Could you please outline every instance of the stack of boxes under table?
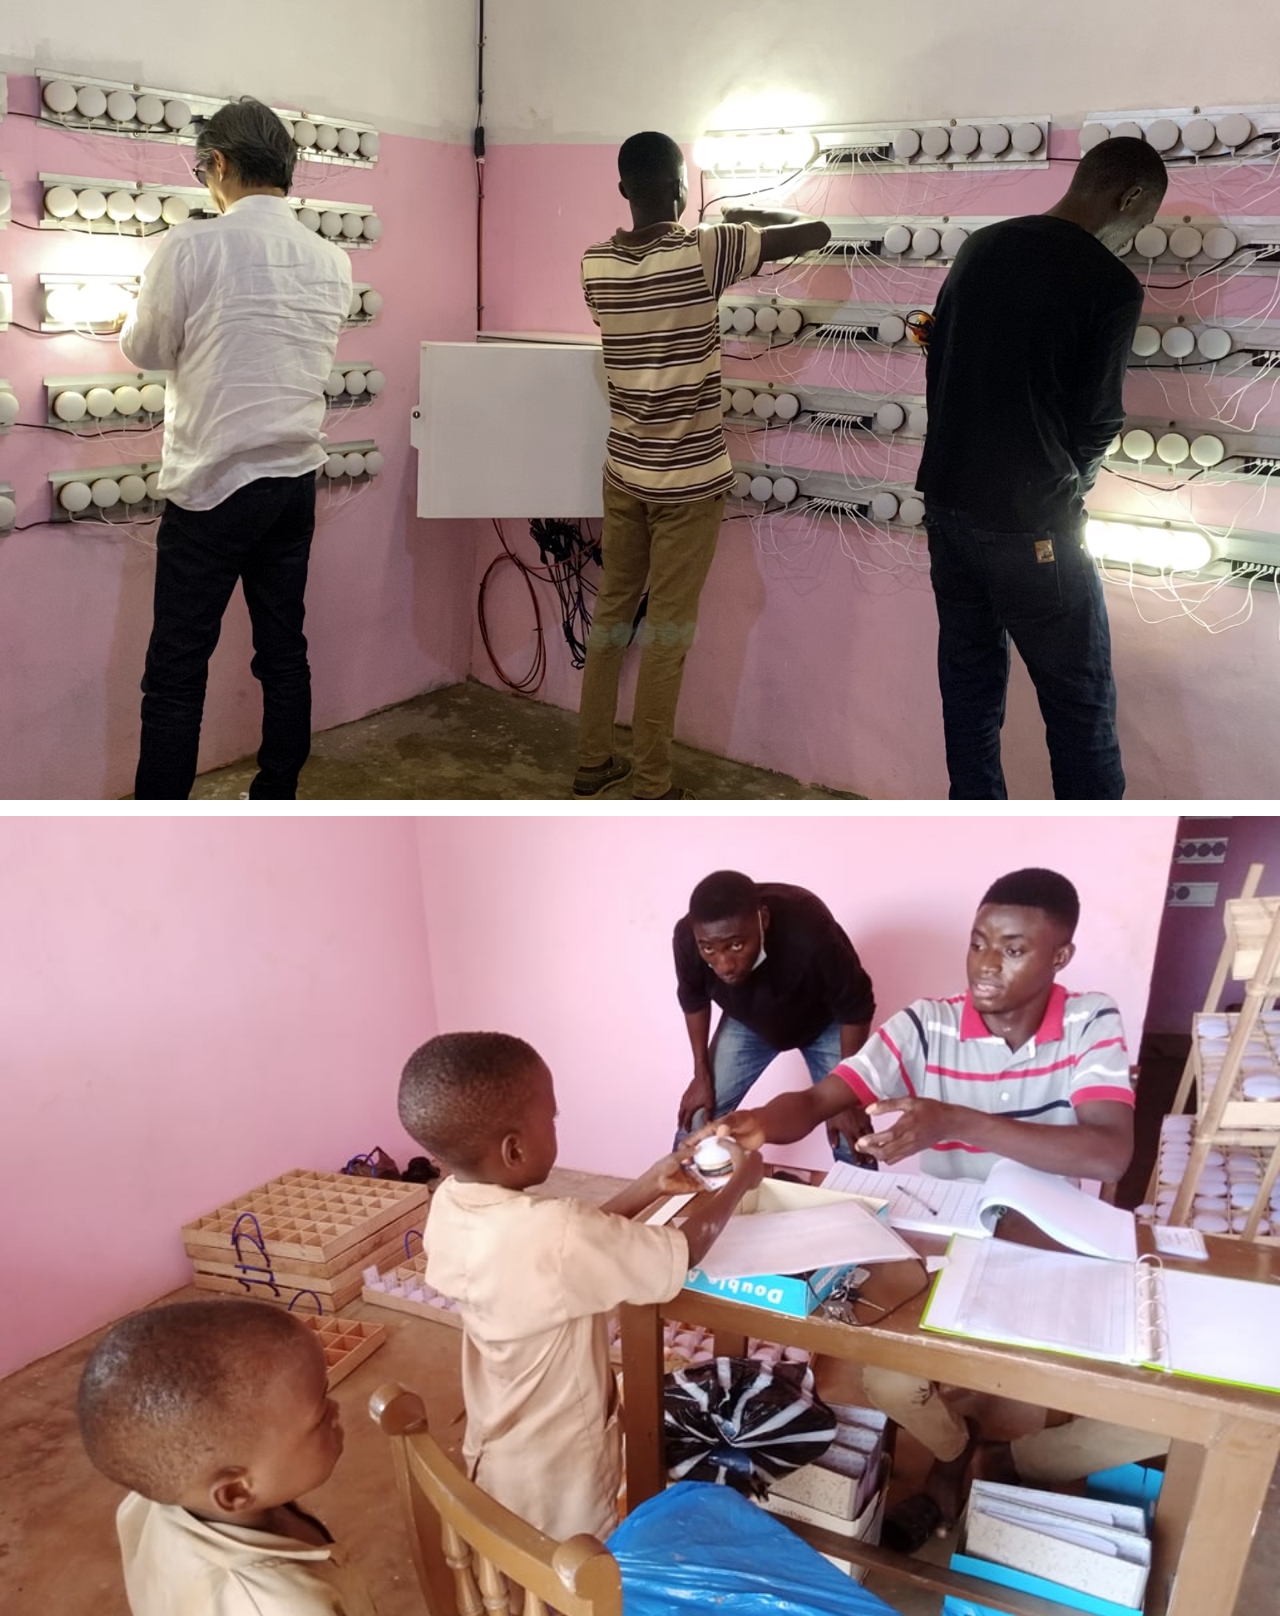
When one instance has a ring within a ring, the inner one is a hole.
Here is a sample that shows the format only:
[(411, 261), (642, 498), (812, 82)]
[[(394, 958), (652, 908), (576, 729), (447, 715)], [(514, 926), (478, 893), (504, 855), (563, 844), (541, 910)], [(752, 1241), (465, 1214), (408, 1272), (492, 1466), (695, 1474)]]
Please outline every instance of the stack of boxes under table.
[[(885, 1447), (887, 1417), (875, 1409), (830, 1404), (839, 1424), (834, 1443), (819, 1460), (773, 1482), (764, 1505), (773, 1514), (821, 1527), (852, 1542), (879, 1543), (885, 1493), (884, 1477), (887, 1466)], [(832, 1564), (862, 1582), (867, 1569), (851, 1561), (827, 1554)]]

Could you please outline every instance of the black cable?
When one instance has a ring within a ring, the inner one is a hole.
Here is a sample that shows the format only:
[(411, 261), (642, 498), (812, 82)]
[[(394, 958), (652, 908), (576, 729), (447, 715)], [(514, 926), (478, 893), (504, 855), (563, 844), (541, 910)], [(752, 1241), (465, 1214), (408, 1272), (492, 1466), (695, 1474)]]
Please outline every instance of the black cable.
[(599, 542), (583, 532), (581, 524), (558, 519), (530, 521), (530, 534), (538, 547), (546, 578), (555, 587), (561, 610), (562, 628), (574, 668), (580, 668), (585, 665), (587, 635), (590, 629), (591, 611), (586, 598), (596, 592), (583, 575), (589, 563), (602, 564), (602, 554)]
[(65, 336), (74, 336), (87, 340), (115, 340), (119, 338), (120, 330), (101, 332), (88, 331), (75, 327), (57, 331), (48, 331), (38, 328), (34, 328), (15, 320), (8, 322), (10, 326), (28, 333), (47, 338)]
[(150, 427), (119, 428), (96, 432), (92, 431), (76, 432), (71, 425), (61, 426), (50, 423), (28, 423), (19, 421), (11, 424), (15, 428), (55, 432), (65, 437), (71, 437), (87, 442), (116, 437), (149, 435), (162, 430), (161, 424)]
[(1234, 461), (1245, 461), (1252, 457), (1242, 454), (1227, 455), (1213, 467), (1203, 467), (1191, 474), (1178, 484), (1152, 484), (1141, 479), (1116, 470), (1104, 460), (1103, 468), (1119, 479), (1151, 491), (1168, 492), (1180, 491), (1210, 471), (1218, 470)]
[[(1172, 283), (1156, 282), (1149, 279), (1140, 281), (1146, 289), (1163, 291), (1185, 288), (1195, 284), (1198, 280), (1226, 269), (1236, 259), (1252, 253), (1254, 263), (1271, 254), (1261, 254), (1259, 244), (1242, 246), (1227, 257), (1213, 264), (1182, 281)], [(1148, 275), (1155, 271), (1149, 270)]]
[(781, 176), (771, 185), (758, 186), (749, 191), (714, 197), (707, 199), (705, 193), (705, 170), (699, 171), (700, 196), (699, 223), (703, 222), (707, 208), (714, 203), (720, 203), (764, 195), (779, 189), (797, 179), (811, 170), (817, 159), (814, 158), (789, 175)]
[[(803, 331), (802, 327), (802, 332), (788, 338), (782, 342), (768, 346), (759, 352), (751, 353), (735, 353), (724, 349), (722, 340), (722, 352), (725, 357), (743, 361), (756, 362), (788, 347), (799, 341)], [(746, 334), (738, 333), (739, 337)]]

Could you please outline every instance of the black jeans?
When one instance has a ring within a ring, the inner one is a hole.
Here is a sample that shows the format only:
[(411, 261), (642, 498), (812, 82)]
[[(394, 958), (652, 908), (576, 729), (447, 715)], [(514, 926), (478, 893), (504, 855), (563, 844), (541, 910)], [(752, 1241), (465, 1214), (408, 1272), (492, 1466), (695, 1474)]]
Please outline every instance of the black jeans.
[(134, 794), (137, 799), (186, 799), (195, 777), (209, 660), (219, 640), (222, 617), (237, 580), (241, 580), (252, 626), (254, 653), (250, 669), (263, 688), (262, 742), (250, 798), (292, 799), (310, 748), (311, 692), (304, 623), (304, 599), (315, 510), (315, 476), (262, 479), (244, 486), (211, 510), (192, 511), (167, 503), (158, 531), (153, 626), (142, 685), (142, 737)]
[(1000, 730), (1004, 721), (1011, 639), (1030, 672), (1045, 725), (1056, 799), (1120, 799), (1125, 785), (1115, 721), (1116, 698), (1111, 666), (1109, 627), (1101, 582), (1085, 545), (1083, 527), (1047, 533), (1001, 533), (978, 527), (966, 515), (934, 506), (926, 514), (933, 587), (939, 616), (938, 671), (942, 702), (951, 799), (1003, 799), (1008, 797), (1000, 761)]

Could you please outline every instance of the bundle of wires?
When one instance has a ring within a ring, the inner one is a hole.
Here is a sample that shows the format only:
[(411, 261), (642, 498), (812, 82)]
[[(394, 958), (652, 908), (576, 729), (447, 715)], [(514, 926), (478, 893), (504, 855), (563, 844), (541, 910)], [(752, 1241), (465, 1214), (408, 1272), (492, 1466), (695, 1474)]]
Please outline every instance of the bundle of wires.
[[(561, 613), (562, 629), (574, 668), (581, 668), (585, 663), (586, 640), (591, 620), (590, 600), (596, 594), (596, 585), (584, 576), (588, 564), (601, 564), (600, 544), (581, 523), (560, 519), (531, 520), (529, 531), (538, 549), (541, 567), (530, 564), (512, 550), (498, 520), (493, 523), (503, 550), (487, 567), (479, 587), (477, 609), (482, 640), (494, 671), (506, 687), (519, 693), (531, 694), (539, 689), (545, 677), (547, 662), (541, 607), (535, 582), (547, 582), (555, 589)], [(515, 567), (525, 583), (534, 609), (536, 642), (531, 667), (518, 679), (508, 674), (496, 656), (490, 640), (485, 606), (487, 586), (494, 571), (509, 563)]]

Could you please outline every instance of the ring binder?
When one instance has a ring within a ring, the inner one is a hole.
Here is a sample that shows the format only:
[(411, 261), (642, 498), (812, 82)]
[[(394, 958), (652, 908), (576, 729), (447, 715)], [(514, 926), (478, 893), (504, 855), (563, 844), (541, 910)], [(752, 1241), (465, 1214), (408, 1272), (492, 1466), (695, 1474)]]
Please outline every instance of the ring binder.
[(1268, 1392), (1280, 1392), (1280, 1361), (1274, 1344), (1280, 1339), (1280, 1285), (1167, 1267), (1153, 1254), (1132, 1263), (1107, 1262), (1070, 1253), (1042, 1251), (1006, 1242), (957, 1236), (949, 1244), (947, 1266), (938, 1273), (921, 1321), (923, 1329), (1036, 1350), (1061, 1352)]
[(1164, 1288), (1164, 1264), (1158, 1256), (1148, 1254), (1138, 1259), (1135, 1265), (1135, 1278), (1138, 1327), (1144, 1343), (1143, 1354), (1145, 1362), (1171, 1373), (1168, 1311)]

